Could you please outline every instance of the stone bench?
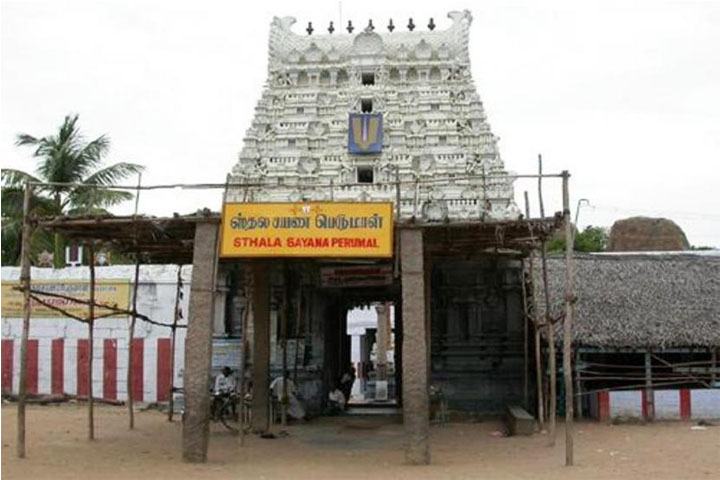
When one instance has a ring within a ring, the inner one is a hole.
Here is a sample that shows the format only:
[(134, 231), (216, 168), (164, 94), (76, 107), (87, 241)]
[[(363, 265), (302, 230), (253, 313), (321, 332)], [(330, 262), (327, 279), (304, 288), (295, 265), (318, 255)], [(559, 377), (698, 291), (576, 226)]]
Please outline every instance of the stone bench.
[(506, 407), (505, 419), (508, 429), (509, 435), (513, 436), (518, 435), (532, 435), (535, 431), (535, 419), (522, 407), (515, 405), (510, 405)]

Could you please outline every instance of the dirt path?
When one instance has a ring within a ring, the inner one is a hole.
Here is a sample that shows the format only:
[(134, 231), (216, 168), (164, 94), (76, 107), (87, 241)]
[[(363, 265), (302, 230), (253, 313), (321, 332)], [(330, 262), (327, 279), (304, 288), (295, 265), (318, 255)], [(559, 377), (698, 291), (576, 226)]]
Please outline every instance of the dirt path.
[(72, 479), (81, 478), (170, 480), (243, 478), (282, 479), (436, 479), (440, 478), (535, 479), (720, 479), (720, 427), (710, 427), (703, 431), (690, 430), (691, 424), (680, 422), (619, 426), (584, 423), (578, 427), (576, 458), (578, 465), (572, 468), (563, 467), (564, 449), (560, 430), (556, 448), (547, 448), (547, 437), (540, 435), (524, 438), (500, 438), (490, 435), (499, 425), (493, 422), (474, 424), (456, 424), (432, 430), (432, 466), (412, 467), (403, 465), (402, 425), (383, 419), (358, 420), (330, 419), (290, 428), (290, 437), (269, 440), (248, 436), (245, 446), (240, 448), (238, 439), (214, 428), (210, 449), (210, 461), (204, 465), (186, 465), (180, 458), (180, 423), (169, 424), (163, 415), (154, 411), (140, 412), (136, 417), (137, 430), (128, 432), (125, 408), (101, 406), (97, 411), (98, 440), (90, 444), (86, 439), (86, 409), (79, 405), (31, 406), (28, 411), (28, 458), (21, 461), (14, 456), (16, 409), (14, 403), (2, 406), (2, 477), (9, 479)]

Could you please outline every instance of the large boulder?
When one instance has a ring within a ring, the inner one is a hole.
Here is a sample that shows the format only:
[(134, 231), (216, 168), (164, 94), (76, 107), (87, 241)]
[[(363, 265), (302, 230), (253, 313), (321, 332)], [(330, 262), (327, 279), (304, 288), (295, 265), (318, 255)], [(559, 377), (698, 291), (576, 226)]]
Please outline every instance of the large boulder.
[(688, 250), (690, 246), (685, 234), (681, 228), (672, 220), (663, 218), (633, 217), (616, 221), (611, 228), (607, 251), (673, 251)]

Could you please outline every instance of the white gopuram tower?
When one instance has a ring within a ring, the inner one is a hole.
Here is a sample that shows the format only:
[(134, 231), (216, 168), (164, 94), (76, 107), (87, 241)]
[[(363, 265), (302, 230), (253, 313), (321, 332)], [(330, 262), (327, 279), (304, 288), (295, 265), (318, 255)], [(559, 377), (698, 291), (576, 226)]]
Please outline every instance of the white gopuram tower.
[(427, 221), (460, 220), (516, 220), (520, 214), (513, 200), (512, 180), (507, 174), (471, 76), (468, 46), (471, 16), (469, 11), (448, 13), (453, 23), (448, 29), (378, 33), (372, 23), (360, 32), (301, 35), (293, 32), (294, 17), (274, 18), (270, 29), (268, 77), (237, 163), (232, 170), (230, 183), (254, 186), (228, 189), (227, 202), (366, 201), (396, 201), (400, 189), (401, 218), (415, 217)]

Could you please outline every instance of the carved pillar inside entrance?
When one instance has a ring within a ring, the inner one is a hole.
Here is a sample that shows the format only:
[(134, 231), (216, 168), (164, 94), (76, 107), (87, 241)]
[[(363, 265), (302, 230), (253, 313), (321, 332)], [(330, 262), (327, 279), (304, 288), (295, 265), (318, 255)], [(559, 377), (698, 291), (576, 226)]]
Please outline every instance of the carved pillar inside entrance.
[(376, 379), (380, 381), (387, 381), (387, 347), (389, 343), (389, 309), (388, 305), (383, 303), (375, 306), (377, 314), (377, 336), (376, 343), (377, 347), (376, 354), (377, 369), (376, 370), (377, 374)]

